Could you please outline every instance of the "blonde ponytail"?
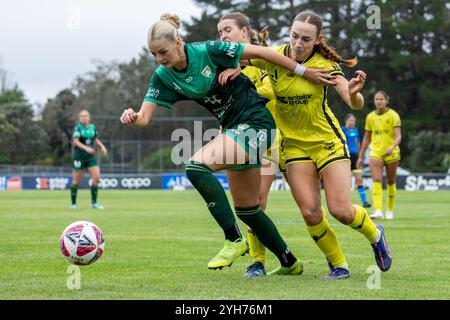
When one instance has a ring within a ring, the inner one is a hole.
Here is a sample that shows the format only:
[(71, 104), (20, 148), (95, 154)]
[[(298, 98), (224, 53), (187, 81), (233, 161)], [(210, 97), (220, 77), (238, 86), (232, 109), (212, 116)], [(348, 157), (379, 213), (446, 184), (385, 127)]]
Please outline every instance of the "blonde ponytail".
[(260, 31), (259, 36), (261, 40), (261, 45), (267, 47), (269, 46), (268, 42), (269, 36), (269, 32), (268, 30), (269, 26), (267, 25)]
[(160, 16), (160, 20), (155, 23), (149, 28), (147, 41), (148, 43), (148, 47), (150, 50), (150, 45), (152, 41), (161, 39), (162, 38), (166, 38), (174, 42), (178, 36), (179, 38), (179, 33), (178, 31), (181, 25), (181, 21), (179, 17), (173, 14), (166, 13)]

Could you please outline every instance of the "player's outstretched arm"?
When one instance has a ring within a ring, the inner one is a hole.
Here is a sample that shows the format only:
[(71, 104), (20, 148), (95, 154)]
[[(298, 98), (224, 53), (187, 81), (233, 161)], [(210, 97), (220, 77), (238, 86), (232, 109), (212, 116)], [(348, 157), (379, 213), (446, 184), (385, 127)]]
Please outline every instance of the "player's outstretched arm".
[(132, 108), (125, 109), (121, 115), (120, 120), (123, 124), (131, 127), (140, 128), (147, 126), (159, 106), (156, 103), (148, 101), (144, 101), (141, 106), (139, 112), (135, 112)]
[(352, 79), (349, 81), (340, 75), (336, 76), (336, 86), (334, 87), (340, 96), (343, 100), (351, 109), (356, 110), (361, 110), (364, 106), (364, 98), (360, 92), (363, 88), (367, 76), (362, 70), (356, 71), (357, 77)]
[(303, 77), (309, 81), (318, 84), (326, 85), (330, 86), (334, 86), (335, 84), (334, 80), (335, 76), (328, 74), (331, 70), (308, 68), (301, 65), (294, 60), (278, 53), (268, 47), (266, 47), (255, 45), (245, 44), (244, 50), (240, 60), (259, 59), (263, 59), (277, 65), (289, 70)]

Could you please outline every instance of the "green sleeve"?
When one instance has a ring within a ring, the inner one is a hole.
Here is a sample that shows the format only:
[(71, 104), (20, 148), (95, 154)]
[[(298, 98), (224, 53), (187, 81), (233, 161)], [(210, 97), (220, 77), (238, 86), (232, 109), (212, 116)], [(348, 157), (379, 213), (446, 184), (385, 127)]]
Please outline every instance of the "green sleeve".
[(211, 41), (206, 42), (206, 47), (208, 54), (211, 59), (216, 65), (221, 66), (227, 68), (236, 68), (238, 65), (244, 49), (245, 45), (240, 43), (233, 42)]
[(175, 91), (168, 88), (160, 78), (160, 76), (155, 72), (151, 78), (150, 85), (144, 100), (145, 101), (153, 102), (161, 106), (171, 109), (173, 104), (178, 101), (183, 99)]
[(74, 129), (74, 131), (72, 137), (73, 138), (80, 138), (81, 136), (81, 134), (78, 128), (78, 127), (77, 125)]

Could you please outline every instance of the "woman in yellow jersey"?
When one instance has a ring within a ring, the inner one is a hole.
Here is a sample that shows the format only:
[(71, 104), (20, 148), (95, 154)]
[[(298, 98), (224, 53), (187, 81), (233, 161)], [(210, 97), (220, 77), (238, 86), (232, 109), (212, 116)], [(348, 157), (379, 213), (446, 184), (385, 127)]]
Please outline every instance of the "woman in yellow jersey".
[(388, 95), (383, 91), (378, 91), (374, 97), (374, 101), (376, 109), (367, 115), (365, 126), (365, 134), (358, 159), (358, 163), (362, 163), (363, 156), (370, 143), (369, 163), (373, 184), (372, 193), (374, 205), (374, 212), (371, 216), (372, 219), (383, 219), (382, 206), (382, 187), (383, 167), (386, 166), (387, 190), (388, 198), (387, 202), (386, 219), (394, 219), (393, 211), (396, 192), (396, 174), (400, 159), (400, 150), (399, 145), (401, 141), (401, 121), (397, 112), (388, 107), (389, 99)]
[[(350, 187), (351, 175), (349, 154), (344, 136), (338, 121), (328, 106), (327, 98), (328, 88), (323, 85), (318, 85), (307, 81), (286, 70), (260, 59), (251, 59), (250, 64), (268, 71), (277, 102), (277, 123), (283, 137), (282, 153), (287, 165), (287, 173), (292, 193), (299, 207), (311, 236), (326, 257), (331, 271), (324, 279), (331, 280), (348, 278), (350, 274), (347, 262), (333, 230), (324, 215), (321, 208), (320, 180), (322, 179), (329, 212), (339, 221), (362, 233), (371, 243), (378, 266), (383, 271), (387, 271), (390, 267), (392, 260), (382, 226), (374, 224), (363, 207), (351, 203)], [(341, 98), (354, 110), (361, 110), (364, 105), (364, 99), (361, 93), (367, 75), (361, 71), (356, 71), (356, 78), (346, 80), (339, 64), (343, 63), (351, 67), (357, 63), (356, 59), (344, 60), (326, 44), (322, 32), (322, 18), (311, 11), (303, 11), (295, 17), (290, 31), (290, 43), (274, 48), (275, 51), (296, 60), (306, 67), (326, 69), (331, 69), (330, 75), (334, 75), (335, 89)]]
[[(221, 41), (259, 44), (258, 34), (250, 28), (249, 18), (244, 14), (237, 12), (232, 12), (221, 17), (217, 26)], [(279, 136), (278, 134), (274, 143), (266, 153), (262, 163), (260, 193), (259, 191), (260, 206), (262, 210), (266, 209), (269, 190), (278, 170), (278, 164), (283, 168), (283, 164), (278, 161), (282, 160), (279, 156)], [(275, 108), (275, 98), (267, 72), (251, 66), (242, 66), (241, 71), (245, 75), (254, 83), (258, 93), (264, 96), (270, 100), (266, 105), (276, 121)], [(254, 262), (247, 268), (247, 272), (243, 275), (246, 277), (258, 277), (266, 274), (265, 267), (266, 253), (264, 245), (258, 239), (249, 227), (247, 237), (249, 248), (249, 253)], [(227, 172), (228, 181), (232, 182), (238, 178), (236, 171), (248, 169), (250, 165), (245, 165)], [(262, 45), (267, 47), (267, 33), (261, 32)]]

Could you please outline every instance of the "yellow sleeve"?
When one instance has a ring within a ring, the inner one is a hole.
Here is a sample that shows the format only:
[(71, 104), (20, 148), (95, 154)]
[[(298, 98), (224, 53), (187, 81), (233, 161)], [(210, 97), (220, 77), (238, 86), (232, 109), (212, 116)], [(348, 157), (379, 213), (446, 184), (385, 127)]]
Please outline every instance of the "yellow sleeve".
[(266, 71), (262, 71), (261, 74), (261, 83), (259, 87), (257, 87), (257, 92), (270, 100), (274, 100), (275, 99), (275, 95), (270, 81), (268, 73)]
[(365, 127), (365, 131), (372, 132), (372, 127), (370, 113), (366, 118)]
[(392, 119), (393, 121), (393, 125), (394, 129), (396, 127), (400, 127), (401, 125), (401, 120), (397, 112), (394, 112), (393, 115)]
[(251, 59), (250, 61), (249, 59), (250, 65), (262, 70), (271, 70), (269, 69), (273, 68), (273, 64), (263, 59)]
[(345, 75), (342, 69), (338, 63), (334, 62), (333, 61), (329, 69), (333, 70), (328, 74), (333, 75), (340, 75), (345, 77)]

